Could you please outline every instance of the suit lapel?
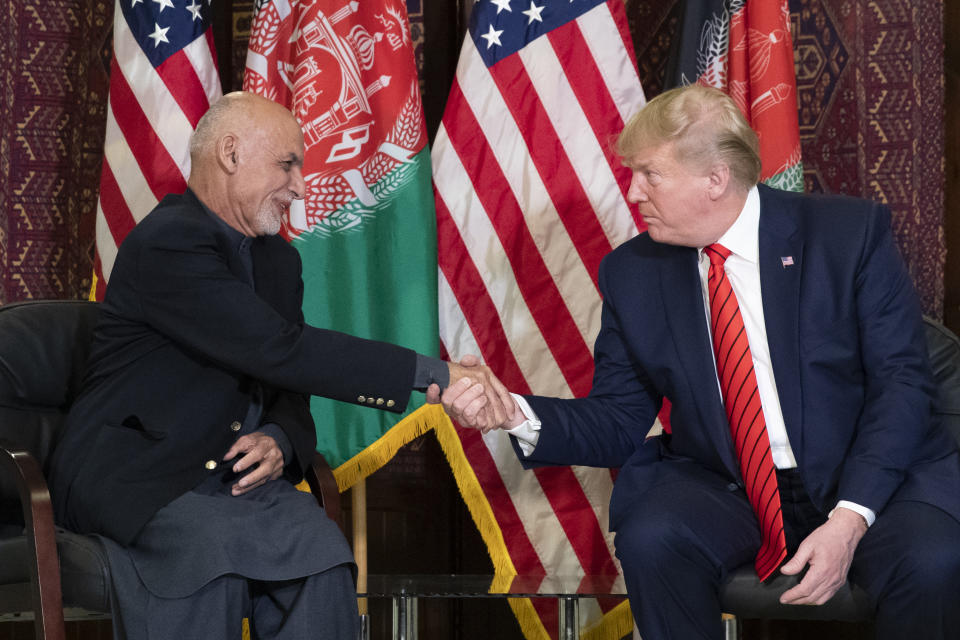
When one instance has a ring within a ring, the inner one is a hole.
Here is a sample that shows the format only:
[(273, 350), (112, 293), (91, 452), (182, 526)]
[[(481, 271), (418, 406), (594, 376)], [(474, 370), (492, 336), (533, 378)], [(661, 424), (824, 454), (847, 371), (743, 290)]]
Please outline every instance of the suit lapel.
[(803, 268), (803, 241), (799, 232), (800, 214), (796, 198), (785, 198), (776, 190), (760, 185), (759, 264), (764, 317), (770, 354), (781, 408), (791, 446), (795, 454), (803, 451), (803, 434), (800, 428), (802, 417), (800, 379), (799, 333), (799, 305), (801, 276)]
[(709, 331), (702, 294), (696, 250), (688, 248), (677, 248), (668, 254), (667, 259), (661, 262), (661, 292), (668, 321), (682, 368), (689, 383), (702, 427), (726, 466), (735, 478), (738, 472), (738, 467), (734, 454), (725, 413), (716, 378)]

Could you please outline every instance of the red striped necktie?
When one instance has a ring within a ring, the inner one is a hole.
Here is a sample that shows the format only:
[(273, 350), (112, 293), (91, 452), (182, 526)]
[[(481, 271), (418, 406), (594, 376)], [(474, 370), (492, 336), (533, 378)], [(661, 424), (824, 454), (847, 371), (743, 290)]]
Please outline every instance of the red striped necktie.
[(704, 249), (710, 260), (708, 283), (712, 335), (718, 375), (727, 416), (747, 495), (761, 528), (762, 543), (755, 561), (755, 567), (760, 580), (764, 580), (780, 565), (787, 553), (783, 528), (780, 500), (774, 466), (749, 345), (738, 303), (724, 269), (724, 263), (731, 252), (720, 244), (713, 244)]

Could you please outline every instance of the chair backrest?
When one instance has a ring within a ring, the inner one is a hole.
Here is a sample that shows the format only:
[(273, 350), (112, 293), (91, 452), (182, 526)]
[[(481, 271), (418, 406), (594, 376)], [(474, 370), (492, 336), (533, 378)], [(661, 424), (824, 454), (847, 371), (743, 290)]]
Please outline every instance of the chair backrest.
[(934, 407), (934, 415), (939, 417), (944, 425), (960, 443), (960, 338), (937, 321), (925, 317), (925, 325), (927, 344), (937, 389), (937, 397)]
[[(48, 457), (59, 438), (65, 415), (81, 387), (98, 308), (97, 302), (52, 300), (22, 302), (0, 306), (0, 438), (30, 451), (44, 467), (45, 474)], [(0, 477), (0, 525), (22, 526), (21, 508), (13, 483)]]

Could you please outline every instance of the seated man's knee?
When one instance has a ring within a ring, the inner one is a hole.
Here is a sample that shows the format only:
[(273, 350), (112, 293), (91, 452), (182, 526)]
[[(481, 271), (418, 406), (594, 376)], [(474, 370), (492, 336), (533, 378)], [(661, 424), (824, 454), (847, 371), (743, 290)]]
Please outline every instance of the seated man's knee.
[(941, 594), (945, 591), (960, 592), (960, 540), (953, 544), (913, 545), (899, 559), (900, 572), (910, 584), (910, 588), (932, 596)]
[(639, 507), (617, 527), (615, 535), (616, 554), (625, 568), (637, 565), (637, 570), (649, 570), (659, 562), (670, 562), (669, 558), (677, 553), (688, 553), (692, 544), (690, 530), (679, 515), (667, 509)]

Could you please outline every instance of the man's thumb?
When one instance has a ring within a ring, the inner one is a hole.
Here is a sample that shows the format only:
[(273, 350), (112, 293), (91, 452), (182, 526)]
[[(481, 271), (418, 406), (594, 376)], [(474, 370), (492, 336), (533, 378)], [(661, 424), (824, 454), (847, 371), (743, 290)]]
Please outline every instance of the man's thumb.
[(804, 558), (801, 558), (799, 552), (780, 567), (780, 572), (787, 575), (794, 575), (800, 572), (806, 563)]

